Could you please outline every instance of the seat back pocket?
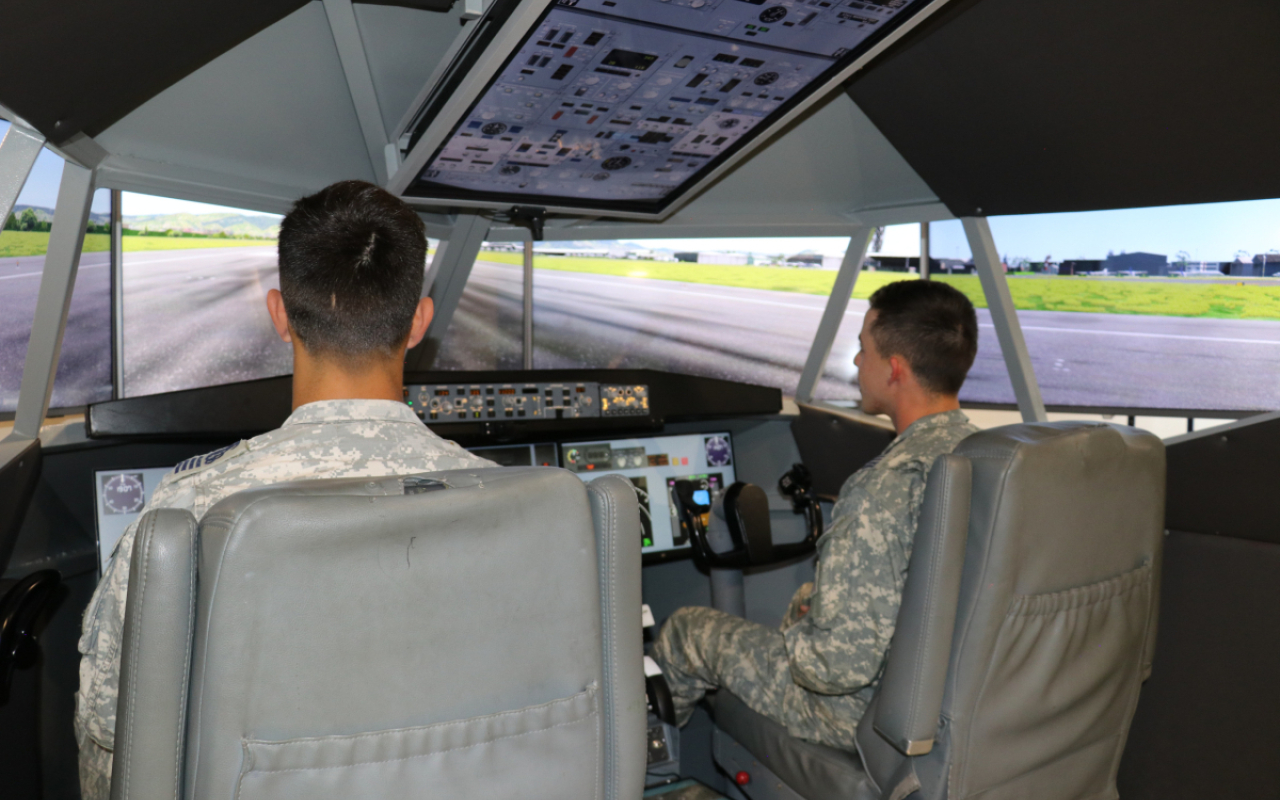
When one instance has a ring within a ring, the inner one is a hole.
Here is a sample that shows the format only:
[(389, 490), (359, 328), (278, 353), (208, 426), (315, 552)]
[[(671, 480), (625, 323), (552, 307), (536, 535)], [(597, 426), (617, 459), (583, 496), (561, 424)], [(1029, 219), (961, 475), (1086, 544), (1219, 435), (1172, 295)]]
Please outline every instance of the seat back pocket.
[(601, 792), (601, 747), (597, 687), (594, 683), (581, 693), (562, 699), (510, 711), (423, 726), (365, 733), (274, 741), (244, 740), (244, 760), (237, 793), (238, 800), (303, 797), (313, 800), (346, 800), (357, 797), (379, 798), (438, 797), (453, 800), (518, 798), (596, 798)]

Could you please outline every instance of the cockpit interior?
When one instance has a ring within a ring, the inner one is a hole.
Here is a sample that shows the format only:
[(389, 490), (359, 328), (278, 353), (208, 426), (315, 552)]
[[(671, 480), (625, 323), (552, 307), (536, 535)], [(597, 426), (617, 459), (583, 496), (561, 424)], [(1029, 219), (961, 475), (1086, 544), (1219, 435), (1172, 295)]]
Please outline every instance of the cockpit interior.
[[(1280, 282), (1275, 221), (1230, 263), (1191, 253), (1011, 259), (1017, 219), (1069, 227), (1070, 215), (1116, 212), (1115, 237), (1156, 209), (1205, 209), (1206, 228), (1280, 196), (1275, 3), (925, 0), (231, 0), (213, 5), (47, 0), (10, 4), (0, 33), (0, 313), (0, 795), (17, 800), (82, 797), (74, 722), (83, 617), (111, 557), (131, 559), (130, 589), (111, 798), (502, 797), (699, 800), (899, 800), (1280, 797), (1280, 537), (1274, 488), (1280, 445)], [(798, 587), (816, 579), (815, 548), (834, 520), (842, 487), (896, 440), (894, 424), (862, 410), (852, 358), (870, 290), (904, 278), (953, 282), (978, 306), (980, 349), (961, 405), (979, 430), (931, 468), (887, 660), (850, 749), (810, 742), (721, 689), (679, 724), (653, 642), (679, 608), (709, 607), (777, 630)], [(414, 208), (431, 242), (423, 283), (436, 315), (404, 363), (403, 402), (426, 427), (500, 467), (287, 484), (238, 493), (201, 520), (145, 510), (164, 476), (280, 426), (293, 410), (290, 355), (262, 344), (264, 292), (277, 285), (273, 235), (211, 234), (126, 213), (131, 197), (154, 197), (280, 218), (300, 198), (346, 178), (375, 183)], [(664, 243), (839, 237), (838, 250), (768, 261)], [(60, 164), (45, 207), (32, 199), (44, 158)], [(883, 235), (909, 225), (914, 251), (890, 254)], [(121, 555), (116, 543), (141, 518), (140, 545)]]

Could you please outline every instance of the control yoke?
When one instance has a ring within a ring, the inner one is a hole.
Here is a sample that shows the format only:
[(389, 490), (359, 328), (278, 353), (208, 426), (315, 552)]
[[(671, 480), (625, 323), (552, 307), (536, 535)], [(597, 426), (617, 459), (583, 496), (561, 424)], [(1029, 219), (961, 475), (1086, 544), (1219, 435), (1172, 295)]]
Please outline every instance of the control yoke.
[(695, 501), (695, 484), (686, 480), (676, 481), (673, 490), (678, 517), (692, 544), (695, 563), (707, 569), (739, 569), (776, 563), (812, 553), (823, 530), (823, 520), (817, 498), (813, 494), (808, 471), (799, 463), (780, 480), (778, 489), (792, 501), (793, 512), (805, 515), (808, 533), (802, 541), (776, 545), (772, 538), (767, 493), (758, 486), (736, 481), (710, 506)]

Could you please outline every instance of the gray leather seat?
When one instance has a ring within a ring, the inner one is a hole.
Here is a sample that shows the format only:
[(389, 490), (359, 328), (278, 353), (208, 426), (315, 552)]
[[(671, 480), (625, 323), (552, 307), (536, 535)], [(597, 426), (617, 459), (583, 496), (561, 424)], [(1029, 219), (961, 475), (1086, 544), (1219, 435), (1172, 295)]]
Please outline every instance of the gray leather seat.
[(974, 434), (936, 463), (930, 477), (899, 616), (880, 690), (857, 730), (859, 757), (789, 738), (783, 728), (724, 696), (715, 699), (717, 760), (727, 769), (753, 772), (745, 791), (754, 798), (927, 798), (934, 800), (1029, 798), (1044, 800), (1117, 797), (1115, 776), (1142, 681), (1150, 674), (1156, 631), (1165, 486), (1164, 445), (1149, 433), (1114, 425), (1068, 422), (1008, 426)]
[(218, 504), (198, 523), (185, 511), (157, 510), (144, 515), (134, 550), (125, 626), (112, 798), (257, 798), (550, 797), (627, 799), (640, 797), (645, 759), (645, 706), (640, 627), (640, 531), (634, 491), (626, 480), (610, 475), (587, 485), (559, 469), (515, 468), (441, 472), (401, 478), (301, 482), (242, 492)]

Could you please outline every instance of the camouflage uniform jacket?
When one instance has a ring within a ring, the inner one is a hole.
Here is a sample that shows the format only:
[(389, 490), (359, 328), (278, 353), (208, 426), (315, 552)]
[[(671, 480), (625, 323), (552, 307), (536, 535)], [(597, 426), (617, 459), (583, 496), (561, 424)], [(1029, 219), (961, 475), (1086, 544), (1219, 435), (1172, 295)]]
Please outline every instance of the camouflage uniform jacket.
[[(292, 480), (398, 475), (439, 470), (497, 466), (428, 430), (407, 405), (390, 400), (330, 400), (305, 404), (294, 411), (280, 429), (183, 462), (157, 486), (147, 508), (186, 508), (198, 519), (218, 501), (241, 490)], [(111, 752), (114, 746), (120, 654), (132, 550), (137, 528), (137, 520), (123, 533), (85, 614), (79, 648), (82, 655), (75, 722), (82, 762), (91, 757), (92, 744)]]
[[(796, 728), (818, 725), (813, 731), (793, 729), (792, 733), (820, 741), (825, 739), (820, 728), (845, 731), (852, 742), (852, 730), (872, 699), (895, 626), (929, 471), (937, 457), (950, 452), (966, 437), (977, 430), (959, 410), (922, 417), (889, 444), (885, 451), (845, 481), (835, 505), (830, 526), (817, 543), (818, 561), (811, 595), (805, 600), (806, 585), (798, 593), (783, 629), (792, 679), (809, 692), (789, 693), (808, 708), (795, 710)], [(810, 606), (809, 612), (794, 623), (794, 608), (804, 602)]]

